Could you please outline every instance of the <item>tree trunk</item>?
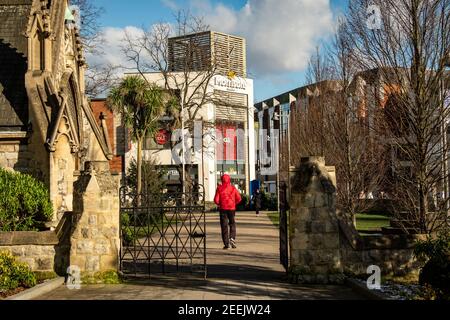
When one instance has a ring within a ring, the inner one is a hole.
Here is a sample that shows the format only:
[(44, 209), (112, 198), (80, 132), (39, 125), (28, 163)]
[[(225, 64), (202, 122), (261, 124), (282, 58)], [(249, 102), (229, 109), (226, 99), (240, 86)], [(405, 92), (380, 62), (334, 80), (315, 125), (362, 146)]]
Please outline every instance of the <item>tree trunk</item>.
[(139, 138), (137, 142), (137, 190), (137, 194), (140, 198), (142, 191), (142, 155), (143, 143), (143, 139), (141, 138)]
[(419, 188), (419, 226), (422, 233), (428, 233), (427, 226), (428, 206), (428, 202), (427, 193), (423, 190), (425, 190), (422, 183), (420, 183)]

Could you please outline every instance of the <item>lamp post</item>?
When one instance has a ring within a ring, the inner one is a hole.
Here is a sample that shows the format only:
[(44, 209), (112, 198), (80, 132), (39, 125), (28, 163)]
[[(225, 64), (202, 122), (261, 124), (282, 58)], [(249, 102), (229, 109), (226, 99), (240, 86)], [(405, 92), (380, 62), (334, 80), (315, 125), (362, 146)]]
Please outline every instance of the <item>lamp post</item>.
[(185, 130), (184, 109), (184, 101), (182, 96), (181, 103), (181, 124), (182, 144), (182, 196), (182, 201), (183, 205), (185, 205), (186, 191), (186, 167), (185, 160), (186, 152), (185, 141)]
[(283, 113), (280, 106), (280, 112), (275, 112), (273, 117), (273, 121), (279, 121), (278, 138), (278, 142), (279, 148), (278, 147), (277, 173), (277, 197), (278, 211), (280, 211), (280, 158), (281, 152), (280, 148), (281, 144), (281, 134), (282, 124), (281, 119), (286, 117), (288, 120), (287, 130), (288, 142), (288, 163), (287, 167), (288, 179), (288, 189), (290, 193), (290, 157), (291, 153), (290, 142), (290, 108), (287, 114)]

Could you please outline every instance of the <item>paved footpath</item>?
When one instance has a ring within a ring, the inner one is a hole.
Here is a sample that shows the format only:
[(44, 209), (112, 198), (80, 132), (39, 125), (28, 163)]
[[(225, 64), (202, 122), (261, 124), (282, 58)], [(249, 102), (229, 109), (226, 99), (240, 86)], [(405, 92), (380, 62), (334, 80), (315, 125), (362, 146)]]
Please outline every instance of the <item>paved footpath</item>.
[(208, 280), (199, 279), (167, 277), (159, 276), (150, 280), (116, 285), (94, 285), (84, 286), (79, 290), (70, 290), (63, 286), (46, 295), (41, 296), (37, 300), (189, 300), (293, 300), (338, 299), (357, 300), (362, 298), (346, 286), (304, 286), (287, 283), (283, 267), (279, 263), (279, 240), (278, 229), (274, 226), (266, 215), (262, 213), (258, 218), (253, 212), (237, 213), (238, 249), (222, 250), (223, 245), (221, 241), (218, 213), (207, 214)]

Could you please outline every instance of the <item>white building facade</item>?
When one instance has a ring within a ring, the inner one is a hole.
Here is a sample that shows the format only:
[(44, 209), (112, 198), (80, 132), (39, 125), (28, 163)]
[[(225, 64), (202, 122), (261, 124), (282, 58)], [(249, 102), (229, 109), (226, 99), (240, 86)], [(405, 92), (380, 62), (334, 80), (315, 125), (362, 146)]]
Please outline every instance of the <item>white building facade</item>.
[[(182, 188), (179, 170), (183, 163), (190, 166), (191, 179), (197, 184), (204, 186), (205, 196), (206, 201), (212, 202), (222, 174), (230, 175), (232, 182), (241, 193), (250, 195), (250, 185), (256, 178), (255, 168), (254, 101), (254, 95), (253, 80), (240, 77), (228, 77), (220, 75), (216, 75), (210, 79), (205, 95), (215, 98), (200, 106), (195, 118), (194, 130), (184, 130), (185, 139), (181, 139), (182, 129), (175, 132), (164, 132), (173, 143), (161, 141), (156, 137), (149, 137), (144, 147), (143, 160), (153, 162), (166, 172), (168, 188), (172, 191), (180, 191)], [(174, 79), (169, 84), (172, 89), (180, 90), (179, 85), (187, 82), (184, 73), (172, 73), (170, 79)], [(166, 81), (161, 73), (150, 73), (144, 75), (148, 81), (164, 87)], [(136, 147), (133, 143), (125, 158), (127, 169), (137, 154)], [(193, 81), (187, 90), (195, 90), (198, 83)], [(192, 79), (197, 79), (197, 72), (191, 72)], [(183, 117), (188, 120), (187, 111)], [(203, 77), (198, 77), (201, 82)], [(220, 104), (212, 101), (220, 101)]]

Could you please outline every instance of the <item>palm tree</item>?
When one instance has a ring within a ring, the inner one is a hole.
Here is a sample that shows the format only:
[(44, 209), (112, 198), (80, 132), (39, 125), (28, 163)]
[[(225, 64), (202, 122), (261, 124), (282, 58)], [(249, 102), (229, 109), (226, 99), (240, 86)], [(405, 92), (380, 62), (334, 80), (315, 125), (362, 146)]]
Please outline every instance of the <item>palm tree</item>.
[(122, 115), (125, 126), (130, 129), (132, 140), (137, 143), (137, 195), (140, 195), (142, 191), (142, 152), (144, 142), (147, 136), (154, 135), (159, 128), (159, 122), (162, 116), (164, 116), (171, 103), (171, 99), (165, 91), (156, 85), (148, 83), (142, 76), (128, 76), (117, 86), (110, 90), (107, 100), (107, 104), (109, 108)]

